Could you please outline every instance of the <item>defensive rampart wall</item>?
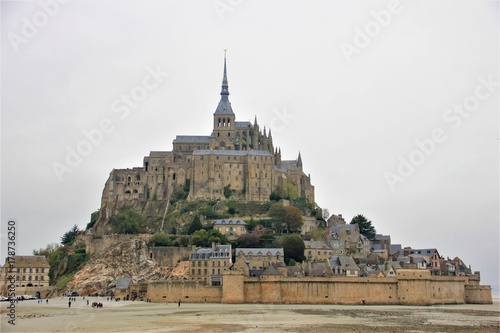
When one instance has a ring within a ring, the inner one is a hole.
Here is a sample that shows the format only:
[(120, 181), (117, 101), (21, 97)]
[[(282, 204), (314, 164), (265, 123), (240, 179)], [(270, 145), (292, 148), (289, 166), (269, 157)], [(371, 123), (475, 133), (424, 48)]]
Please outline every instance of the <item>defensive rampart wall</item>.
[(431, 276), (429, 271), (413, 270), (399, 270), (396, 278), (358, 278), (336, 277), (310, 278), (296, 278), (277, 276), (246, 277), (239, 273), (231, 271), (223, 275), (223, 286), (215, 287), (209, 287), (195, 281), (172, 281), (151, 283), (148, 288), (148, 298), (160, 302), (174, 302), (180, 299), (186, 302), (256, 303), (295, 304), (382, 304), (422, 305), (474, 303), (491, 303), (491, 288), (487, 286), (468, 286), (468, 277), (441, 277)]

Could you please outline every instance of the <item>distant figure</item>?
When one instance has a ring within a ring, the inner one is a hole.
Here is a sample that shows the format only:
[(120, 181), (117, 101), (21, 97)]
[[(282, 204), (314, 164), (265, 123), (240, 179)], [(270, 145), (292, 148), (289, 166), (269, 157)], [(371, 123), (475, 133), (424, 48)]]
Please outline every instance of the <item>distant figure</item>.
[(69, 309), (71, 306), (71, 300), (69, 300), (68, 303)]
[(179, 298), (178, 304), (178, 308), (180, 308), (181, 302), (181, 301)]
[(89, 300), (87, 298), (87, 307), (89, 304)]
[(50, 303), (49, 302), (48, 298), (47, 300), (46, 298), (46, 304)]

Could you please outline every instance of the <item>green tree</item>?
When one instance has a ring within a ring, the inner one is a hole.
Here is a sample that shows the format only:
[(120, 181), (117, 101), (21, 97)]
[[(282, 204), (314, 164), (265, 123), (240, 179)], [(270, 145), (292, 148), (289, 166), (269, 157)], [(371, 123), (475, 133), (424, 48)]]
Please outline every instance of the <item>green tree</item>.
[(195, 215), (188, 229), (188, 234), (191, 235), (196, 231), (202, 229), (203, 227), (201, 223), (200, 219), (198, 215)]
[(231, 185), (229, 184), (225, 186), (223, 190), (224, 197), (227, 199), (233, 194), (233, 190), (231, 189)]
[(50, 243), (52, 244), (48, 244), (45, 249), (40, 248), (39, 250), (33, 250), (33, 255), (38, 256), (44, 256), (47, 258), (49, 258), (52, 253), (57, 250), (60, 246), (58, 243)]
[(297, 231), (301, 228), (303, 224), (303, 220), (301, 212), (297, 207), (292, 206), (289, 206), (285, 207), (285, 219), (284, 223), (285, 223), (289, 232), (293, 232)]
[(301, 237), (297, 234), (290, 234), (282, 236), (281, 244), (284, 250), (285, 262), (288, 264), (291, 259), (295, 260), (297, 262), (301, 262), (305, 260), (304, 252), (305, 248), (304, 242)]
[(324, 226), (320, 227), (314, 231), (312, 232), (311, 236), (313, 240), (318, 241), (324, 241), (326, 237), (325, 230)]
[(135, 234), (139, 233), (140, 227), (143, 221), (143, 216), (132, 207), (128, 206), (124, 206), (119, 209), (118, 213), (109, 219), (109, 223), (112, 228), (112, 231), (119, 234)]
[(206, 231), (207, 230), (202, 229), (198, 230), (192, 234), (191, 241), (192, 244), (198, 246), (208, 246), (208, 232)]
[(162, 233), (155, 233), (149, 240), (148, 245), (151, 246), (170, 246), (172, 245), (172, 241), (170, 237), (170, 236), (167, 235)]
[(272, 191), (270, 195), (270, 198), (268, 198), (272, 201), (280, 201), (278, 200), (282, 199), (279, 194), (275, 191)]
[(180, 236), (178, 240), (180, 246), (183, 247), (187, 247), (189, 244), (189, 237), (185, 236)]
[(376, 231), (371, 221), (367, 219), (367, 218), (360, 214), (358, 214), (351, 220), (350, 224), (358, 224), (360, 233), (362, 234), (370, 240), (372, 241), (375, 240)]
[(268, 214), (272, 219), (273, 224), (275, 229), (279, 232), (282, 228), (282, 224), (284, 223), (286, 213), (285, 211), (285, 207), (281, 204), (278, 203), (271, 205), (270, 210), (269, 208)]
[(260, 244), (259, 239), (259, 237), (253, 234), (245, 234), (238, 237), (237, 242), (237, 247), (248, 248), (258, 248)]
[(289, 183), (288, 182), (287, 187), (288, 199), (291, 201), (295, 201), (299, 196), (299, 194), (297, 186), (293, 184)]
[(293, 206), (284, 206), (280, 204), (273, 204), (270, 208), (268, 214), (273, 220), (276, 230), (281, 230), (285, 227), (288, 232), (294, 232), (301, 228), (303, 224), (303, 220), (301, 212), (297, 207)]
[(61, 244), (64, 245), (71, 245), (78, 235), (79, 235), (80, 231), (78, 228), (79, 227), (75, 224), (70, 230), (63, 234), (63, 235), (61, 238)]
[(273, 234), (264, 234), (259, 237), (259, 243), (261, 247), (275, 247), (274, 245), (276, 238), (277, 237)]

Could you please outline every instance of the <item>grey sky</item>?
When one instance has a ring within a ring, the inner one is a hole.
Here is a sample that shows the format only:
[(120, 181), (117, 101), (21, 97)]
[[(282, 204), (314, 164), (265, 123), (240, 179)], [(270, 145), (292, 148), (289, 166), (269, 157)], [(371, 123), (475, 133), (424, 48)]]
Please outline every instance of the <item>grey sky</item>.
[[(210, 135), (213, 114), (219, 100), (224, 48), (228, 48), (227, 59), (230, 99), (238, 121), (252, 120), (256, 114), (260, 125), (272, 129), (274, 144), (281, 147), (284, 159), (294, 159), (301, 151), (305, 172), (311, 174), (318, 205), (349, 220), (359, 212), (373, 221), (378, 233), (391, 234), (392, 242), (415, 248), (436, 247), (442, 256), (459, 257), (482, 273), (483, 283), (498, 285), (499, 269), (498, 58), (498, 1), (284, 1), (211, 0), (205, 1), (72, 1), (43, 8), (40, 2), (1, 2), (2, 51), (1, 152), (1, 181), (2, 257), (6, 256), (6, 221), (13, 217), (18, 219), (18, 252), (24, 254), (58, 240), (75, 223), (83, 229), (99, 205), (103, 187), (111, 169), (139, 166), (150, 150), (170, 150), (176, 134)], [(72, 168), (66, 164), (67, 148), (76, 150), (86, 138), (84, 133), (99, 127), (103, 120), (108, 130)], [(133, 93), (141, 99), (125, 116), (123, 96)], [(72, 169), (58, 178), (52, 166), (57, 162)], [(146, 78), (153, 71), (162, 72), (157, 81)], [(414, 165), (402, 166), (401, 158)], [(145, 79), (150, 88), (142, 89)]]

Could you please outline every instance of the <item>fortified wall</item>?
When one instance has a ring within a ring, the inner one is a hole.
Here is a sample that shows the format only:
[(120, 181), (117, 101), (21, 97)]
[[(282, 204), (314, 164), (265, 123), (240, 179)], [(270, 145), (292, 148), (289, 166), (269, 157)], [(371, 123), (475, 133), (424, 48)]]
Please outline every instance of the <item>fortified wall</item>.
[(230, 271), (223, 275), (223, 286), (216, 287), (206, 286), (202, 282), (192, 281), (171, 281), (153, 282), (148, 285), (147, 297), (156, 302), (176, 302), (180, 300), (186, 302), (245, 303), (288, 304), (352, 304), (419, 305), (446, 304), (481, 303), (492, 304), (491, 290), (489, 286), (469, 285), (469, 277), (441, 277), (431, 276), (430, 272), (418, 270), (399, 270), (397, 276), (393, 278), (324, 277), (318, 278), (301, 278), (285, 277), (277, 275), (263, 275), (259, 277), (246, 277), (239, 272)]

